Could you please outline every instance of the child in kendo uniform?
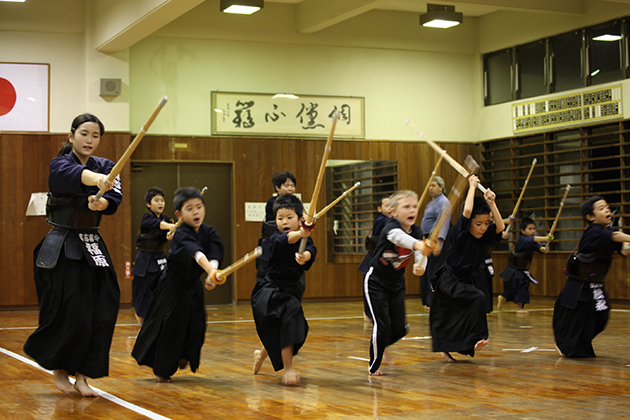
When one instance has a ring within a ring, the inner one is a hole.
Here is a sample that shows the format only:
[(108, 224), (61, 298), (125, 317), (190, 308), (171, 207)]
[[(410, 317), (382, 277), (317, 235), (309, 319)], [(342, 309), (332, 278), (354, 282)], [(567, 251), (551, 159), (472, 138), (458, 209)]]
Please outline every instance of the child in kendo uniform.
[(530, 282), (538, 283), (532, 276), (529, 271), (529, 267), (532, 261), (534, 252), (547, 253), (549, 249), (543, 244), (549, 242), (550, 238), (546, 236), (536, 236), (536, 226), (534, 220), (526, 217), (521, 220), (521, 235), (517, 241), (513, 250), (508, 257), (508, 265), (500, 274), (504, 282), (504, 289), (501, 295), (498, 296), (498, 302), (497, 309), (501, 310), (506, 301), (512, 301), (516, 303), (517, 307), (516, 313), (526, 314), (530, 312), (524, 309), (524, 305), (530, 302), (529, 288)]
[(572, 253), (567, 264), (567, 280), (555, 303), (553, 317), (553, 326), (556, 345), (559, 354), (566, 357), (596, 357), (591, 342), (604, 329), (608, 319), (610, 308), (604, 284), (615, 251), (626, 257), (630, 252), (630, 235), (607, 227), (611, 221), (611, 211), (605, 199), (600, 196), (594, 196), (585, 200), (581, 205), (582, 215), (589, 225), (581, 237), (577, 255)]
[[(476, 175), (470, 175), (469, 180), (469, 188), (465, 201), (463, 211), (455, 225), (451, 229), (447, 237), (449, 251), (446, 262), (433, 278), (432, 283), (434, 290), (433, 300), (430, 313), (430, 325), (434, 352), (440, 352), (447, 361), (452, 363), (456, 362), (449, 352), (456, 352), (472, 356), (479, 350), (488, 344), (488, 329), (486, 315), (486, 306), (487, 300), (485, 294), (475, 286), (480, 270), (485, 269), (482, 264), (487, 246), (496, 243), (497, 234), (503, 231), (504, 223), (494, 200), (495, 194), (488, 188), (483, 197), (475, 197), (478, 181)], [(495, 224), (489, 220), (492, 212)]]
[(264, 279), (268, 269), (270, 248), (270, 236), (276, 232), (277, 228), (275, 221), (274, 204), (278, 198), (287, 194), (294, 194), (296, 186), (296, 178), (291, 172), (286, 171), (275, 173), (272, 178), (272, 181), (276, 194), (269, 198), (265, 206), (265, 219), (262, 224), (261, 235), (258, 245), (262, 247), (262, 254), (256, 258), (257, 280)]
[[(268, 270), (264, 278), (258, 278), (251, 297), (252, 310), (258, 335), (264, 347), (254, 352), (254, 364), (253, 373), (257, 374), (268, 356), (275, 371), (284, 370), (282, 380), (284, 385), (298, 385), (301, 377), (293, 368), (293, 358), (304, 344), (308, 331), (308, 325), (302, 309), (301, 301), (305, 288), (304, 272), (311, 268), (316, 256), (316, 249), (310, 236), (311, 231), (299, 226), (303, 218), (303, 203), (291, 193), (278, 197), (274, 204), (274, 210), (277, 230), (270, 238), (270, 249)], [(306, 245), (303, 254), (298, 252), (302, 238), (306, 238)]]
[(136, 319), (141, 327), (150, 304), (152, 291), (157, 286), (157, 282), (167, 263), (164, 247), (168, 239), (172, 239), (172, 235), (176, 228), (176, 224), (167, 216), (163, 213), (165, 202), (163, 190), (157, 187), (151, 187), (145, 194), (145, 202), (149, 211), (143, 215), (136, 241), (138, 251), (132, 271), (134, 275), (132, 283), (132, 298)]
[(206, 272), (205, 289), (212, 290), (216, 285), (211, 279), (224, 257), (223, 245), (215, 228), (203, 223), (206, 213), (203, 195), (197, 188), (187, 187), (176, 191), (174, 199), (175, 215), (184, 221), (175, 232), (167, 262), (167, 268), (163, 272), (132, 352), (139, 365), (151, 366), (159, 382), (172, 382), (171, 376), (179, 369), (184, 369), (188, 364), (192, 372), (196, 372), (200, 363), (200, 352), (205, 338), (206, 326), (206, 316), (203, 287), (200, 278)]

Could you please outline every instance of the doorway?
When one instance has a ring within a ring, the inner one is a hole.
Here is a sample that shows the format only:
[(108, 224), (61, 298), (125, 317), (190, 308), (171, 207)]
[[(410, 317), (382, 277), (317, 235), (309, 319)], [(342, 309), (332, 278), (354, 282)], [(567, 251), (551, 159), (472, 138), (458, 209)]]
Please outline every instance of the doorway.
[[(233, 261), (232, 214), (232, 163), (168, 163), (133, 161), (131, 166), (132, 240), (131, 246), (133, 262), (138, 251), (135, 246), (136, 235), (139, 230), (142, 217), (147, 210), (144, 200), (144, 194), (150, 187), (159, 186), (166, 193), (164, 213), (175, 220), (173, 201), (174, 192), (180, 187), (191, 186), (202, 190), (206, 185), (209, 189), (205, 194), (206, 215), (204, 223), (214, 226), (221, 238), (225, 253), (222, 268), (228, 265)], [(235, 296), (233, 276), (229, 276), (225, 284), (218, 286), (212, 291), (204, 290), (205, 304), (232, 304), (235, 300)]]

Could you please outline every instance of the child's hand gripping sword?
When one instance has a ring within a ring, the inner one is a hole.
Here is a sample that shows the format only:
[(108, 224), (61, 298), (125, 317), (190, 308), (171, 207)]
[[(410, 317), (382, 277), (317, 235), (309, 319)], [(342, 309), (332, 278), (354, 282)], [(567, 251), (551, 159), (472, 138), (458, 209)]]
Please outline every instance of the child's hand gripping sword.
[[(511, 215), (509, 217), (510, 221), (513, 222), (516, 220), (516, 216), (521, 202), (523, 197), (529, 181), (532, 174), (535, 166), (537, 162), (537, 158), (534, 158), (529, 172), (522, 189), (519, 197)], [(503, 233), (503, 235), (507, 235), (509, 233), (512, 223), (510, 223), (507, 227)]]
[[(333, 117), (331, 130), (326, 144), (319, 171), (308, 212), (306, 217), (306, 221), (302, 223), (302, 227), (307, 230), (312, 230), (315, 226), (313, 220), (318, 197), (324, 177), (326, 164), (331, 149), (334, 133), (339, 116), (339, 112), (335, 110)], [(300, 242), (299, 249), (300, 254), (304, 253), (307, 240), (303, 237)]]
[[(120, 173), (125, 165), (151, 125), (168, 100), (167, 96), (163, 96), (157, 107), (147, 122), (142, 127), (140, 132), (136, 136), (125, 152), (112, 169), (107, 178), (109, 184), (113, 183), (115, 179)], [(98, 201), (107, 190), (101, 189), (94, 197), (94, 202)]]
[[(419, 134), (421, 140), (424, 140), (430, 146), (439, 154), (444, 157), (451, 166), (464, 177), (468, 177), (470, 173), (444, 150), (439, 147), (436, 143), (431, 140), (412, 123), (410, 121), (407, 117), (404, 120), (405, 124), (411, 127), (415, 131)], [(476, 187), (485, 194), (486, 190), (479, 182)]]
[(255, 250), (247, 254), (242, 258), (222, 270), (215, 270), (212, 277), (211, 282), (220, 285), (224, 284), (228, 276), (243, 266), (252, 262), (258, 257), (262, 254), (262, 247), (255, 247)]

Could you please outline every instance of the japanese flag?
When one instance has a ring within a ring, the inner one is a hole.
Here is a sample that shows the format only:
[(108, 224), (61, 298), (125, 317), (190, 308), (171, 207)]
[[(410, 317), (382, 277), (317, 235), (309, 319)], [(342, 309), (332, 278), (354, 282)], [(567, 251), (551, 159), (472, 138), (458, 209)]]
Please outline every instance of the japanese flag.
[(48, 131), (48, 118), (49, 64), (34, 64), (0, 63), (0, 131)]

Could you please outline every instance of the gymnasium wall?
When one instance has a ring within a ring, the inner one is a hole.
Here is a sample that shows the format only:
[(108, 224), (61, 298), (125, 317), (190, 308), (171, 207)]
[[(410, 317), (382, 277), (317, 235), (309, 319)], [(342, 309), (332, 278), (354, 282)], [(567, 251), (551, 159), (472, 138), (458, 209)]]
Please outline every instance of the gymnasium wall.
[[(131, 160), (165, 162), (229, 162), (233, 164), (234, 181), (233, 202), (233, 256), (244, 255), (256, 246), (260, 233), (260, 222), (245, 222), (245, 202), (265, 202), (271, 195), (270, 174), (282, 170), (289, 170), (297, 176), (298, 191), (308, 203), (311, 196), (325, 144), (325, 140), (309, 139), (167, 136), (146, 135)], [(61, 135), (0, 134), (0, 173), (4, 186), (0, 191), (0, 213), (4, 221), (0, 226), (0, 264), (3, 273), (0, 277), (0, 308), (37, 305), (32, 273), (32, 250), (50, 228), (43, 216), (24, 216), (31, 192), (47, 191), (48, 164), (66, 138)], [(329, 159), (341, 160), (370, 159), (376, 156), (383, 160), (397, 160), (399, 167), (399, 188), (421, 192), (436, 162), (435, 153), (424, 144), (409, 142), (335, 140)], [(323, 219), (312, 236), (318, 249), (318, 259), (307, 275), (305, 298), (326, 299), (358, 299), (361, 295), (361, 276), (357, 269), (363, 255), (347, 255), (338, 264), (327, 261), (330, 230)], [(121, 288), (121, 304), (129, 305), (131, 301), (131, 281), (125, 278), (125, 262), (130, 260), (136, 236), (131, 232), (131, 204), (127, 198), (114, 216), (103, 218), (101, 230), (114, 261)], [(532, 296), (556, 296), (564, 284), (562, 272), (568, 253), (551, 251), (548, 255), (535, 257), (530, 271), (541, 283), (530, 288)], [(630, 269), (630, 259), (614, 258), (607, 287), (612, 299), (630, 299), (629, 283), (614, 280), (623, 278)], [(111, 158), (121, 155), (132, 138), (128, 133), (107, 133), (99, 149), (99, 155)], [(255, 282), (255, 265), (248, 265), (235, 274), (235, 296), (238, 301), (247, 301)], [(479, 145), (470, 143), (441, 143), (450, 155), (461, 161), (470, 153), (479, 161)], [(406, 276), (408, 295), (419, 295), (419, 279), (408, 272)], [(507, 256), (506, 252), (494, 252), (495, 269), (498, 273), (505, 267)], [(442, 164), (442, 173), (449, 187), (457, 174), (447, 164)], [(122, 173), (123, 191), (129, 198), (129, 165)], [(502, 290), (501, 278), (495, 274), (494, 285), (495, 294)], [(325, 205), (326, 187), (324, 183), (317, 209)], [(224, 204), (207, 200), (208, 207)], [(174, 148), (175, 143), (186, 144), (188, 148)], [(221, 224), (216, 220), (205, 220), (209, 224)]]

